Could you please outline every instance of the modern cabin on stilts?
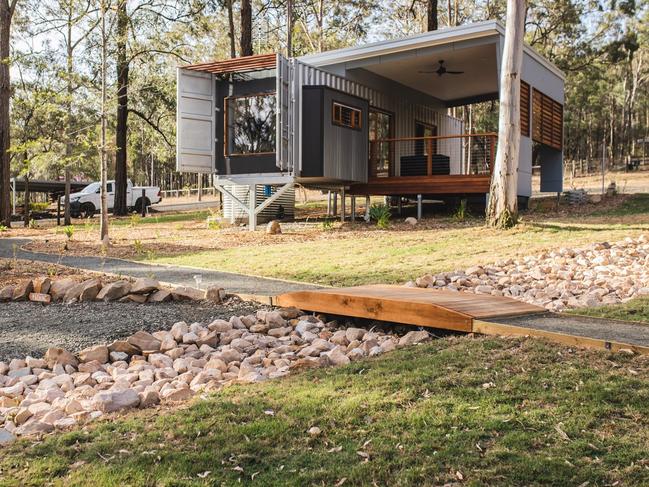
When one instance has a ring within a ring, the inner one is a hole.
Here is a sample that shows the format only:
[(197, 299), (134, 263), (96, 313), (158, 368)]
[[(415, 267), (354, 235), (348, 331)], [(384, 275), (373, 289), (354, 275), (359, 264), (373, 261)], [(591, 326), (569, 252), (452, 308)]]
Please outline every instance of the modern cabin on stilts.
[[(498, 140), (495, 133), (467, 133), (463, 121), (448, 114), (452, 108), (498, 99), (500, 63), (505, 31), (499, 22), (489, 21), (444, 29), (403, 38), (288, 59), (279, 54), (267, 54), (179, 67), (177, 83), (177, 167), (178, 171), (214, 174), (217, 189), (223, 193), (231, 219), (245, 215), (252, 230), (261, 216), (290, 215), (296, 184), (351, 197), (353, 213), (357, 196), (377, 195), (418, 201), (420, 215), (422, 199), (455, 201), (459, 198), (486, 199)], [(518, 192), (523, 207), (532, 193), (532, 166), (540, 168), (540, 192), (561, 193), (563, 181), (563, 124), (564, 74), (530, 47), (525, 45), (521, 89), (521, 139)], [(340, 199), (341, 218), (346, 216), (345, 198)], [(335, 209), (337, 198), (328, 204)]]

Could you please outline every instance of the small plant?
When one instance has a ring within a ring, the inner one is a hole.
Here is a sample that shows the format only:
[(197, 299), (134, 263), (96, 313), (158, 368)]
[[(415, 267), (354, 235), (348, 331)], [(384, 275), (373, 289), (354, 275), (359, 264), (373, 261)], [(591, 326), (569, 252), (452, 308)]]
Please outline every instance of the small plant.
[(6, 226), (2, 224), (0, 224), (0, 233), (9, 231), (9, 228)]
[(381, 229), (387, 229), (389, 226), (389, 221), (391, 217), (390, 209), (387, 205), (380, 203), (374, 203), (370, 208), (370, 219), (376, 222), (377, 226)]
[(52, 266), (49, 266), (47, 269), (47, 276), (51, 278), (56, 276), (57, 275), (57, 271), (56, 267)]
[(333, 229), (334, 227), (334, 220), (330, 218), (327, 217), (322, 223), (323, 230), (325, 231), (329, 231)]
[(212, 216), (208, 216), (206, 220), (208, 230), (219, 230), (223, 227), (222, 226), (220, 222), (217, 218), (217, 217)]
[(142, 218), (141, 215), (137, 214), (134, 214), (130, 216), (130, 226), (133, 227), (134, 227), (138, 225), (142, 222)]
[(467, 208), (467, 201), (466, 199), (462, 199), (459, 204), (454, 213), (453, 218), (458, 221), (465, 221), (468, 216), (470, 216), (470, 215)]
[(70, 225), (64, 227), (64, 233), (69, 241), (72, 240), (74, 233), (74, 226)]
[(35, 219), (30, 219), (28, 224), (28, 228), (33, 229), (34, 229), (38, 228), (38, 224)]
[(137, 255), (142, 255), (144, 252), (144, 247), (141, 241), (142, 240), (136, 239), (133, 243), (134, 249)]
[(30, 202), (30, 210), (34, 212), (45, 212), (49, 208), (50, 204), (47, 202)]

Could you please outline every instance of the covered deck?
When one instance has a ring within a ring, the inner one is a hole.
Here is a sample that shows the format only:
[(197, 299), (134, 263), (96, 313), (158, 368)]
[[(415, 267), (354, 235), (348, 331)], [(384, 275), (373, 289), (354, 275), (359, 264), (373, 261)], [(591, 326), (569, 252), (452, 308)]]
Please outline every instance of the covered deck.
[[(491, 133), (419, 137), (411, 137), (375, 140), (370, 142), (370, 153), (368, 183), (351, 185), (349, 193), (353, 195), (375, 195), (394, 196), (425, 195), (432, 196), (455, 195), (483, 195), (488, 193), (496, 150), (497, 134)], [(396, 175), (395, 161), (398, 161), (399, 174)]]

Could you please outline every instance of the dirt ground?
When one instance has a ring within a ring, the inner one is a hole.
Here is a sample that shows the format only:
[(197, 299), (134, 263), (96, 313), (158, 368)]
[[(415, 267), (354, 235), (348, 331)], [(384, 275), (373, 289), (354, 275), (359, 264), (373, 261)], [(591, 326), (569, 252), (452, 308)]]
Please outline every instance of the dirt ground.
[[(281, 235), (267, 235), (263, 228), (255, 232), (249, 232), (244, 226), (209, 228), (206, 220), (208, 213), (191, 213), (174, 215), (176, 219), (168, 221), (160, 217), (114, 219), (111, 229), (111, 245), (107, 248), (103, 247), (97, 237), (98, 229), (95, 221), (75, 225), (74, 235), (69, 240), (61, 227), (17, 228), (4, 232), (1, 236), (29, 237), (34, 240), (24, 249), (33, 251), (72, 256), (101, 256), (145, 260), (163, 256), (173, 256), (191, 252), (216, 251), (239, 247), (249, 247), (313, 241), (332, 241), (365, 237), (370, 233), (380, 231), (374, 224), (368, 224), (359, 219), (355, 223), (347, 222), (343, 224), (332, 218), (327, 224), (323, 223), (326, 206), (325, 200), (316, 200), (303, 207), (300, 221), (283, 223)], [(600, 203), (577, 206), (561, 205), (558, 209), (554, 198), (537, 199), (533, 200), (531, 209), (523, 214), (523, 220), (534, 222), (587, 219), (588, 223), (610, 223), (610, 217), (602, 214), (622, 205), (630, 196), (619, 195), (604, 200)], [(480, 209), (471, 210), (475, 218), (464, 221), (456, 221), (448, 210), (439, 205), (427, 205), (427, 215), (415, 228), (404, 222), (405, 217), (415, 214), (414, 206), (405, 207), (401, 217), (394, 215), (389, 229), (377, 235), (377, 239), (388, 233), (419, 232), (479, 225)], [(637, 223), (644, 222), (644, 215), (625, 216), (626, 223), (634, 223), (633, 218), (638, 218)], [(359, 216), (363, 210), (361, 206), (358, 210)]]
[(8, 259), (0, 258), (0, 288), (12, 284), (16, 284), (21, 281), (34, 278), (47, 276), (51, 278), (56, 277), (69, 277), (80, 280), (87, 278), (94, 274), (89, 273), (56, 264), (52, 264), (19, 259)]

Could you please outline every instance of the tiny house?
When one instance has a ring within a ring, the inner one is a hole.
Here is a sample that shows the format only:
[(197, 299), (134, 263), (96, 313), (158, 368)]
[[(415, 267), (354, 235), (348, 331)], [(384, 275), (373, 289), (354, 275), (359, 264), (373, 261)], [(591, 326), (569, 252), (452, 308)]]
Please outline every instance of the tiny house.
[[(452, 108), (498, 99), (504, 28), (497, 21), (486, 21), (397, 39), (288, 59), (279, 54), (267, 54), (178, 67), (177, 170), (215, 174), (217, 187), (231, 203), (247, 215), (253, 229), (258, 215), (272, 207), (297, 184), (362, 196), (377, 195), (440, 199), (487, 196), (498, 141), (496, 133), (477, 133), (452, 115)], [(519, 198), (523, 206), (532, 194), (532, 166), (540, 166), (540, 192), (562, 192), (564, 75), (557, 67), (525, 45), (521, 80), (521, 139), (518, 185)], [(265, 188), (262, 198), (256, 188), (261, 185)]]

